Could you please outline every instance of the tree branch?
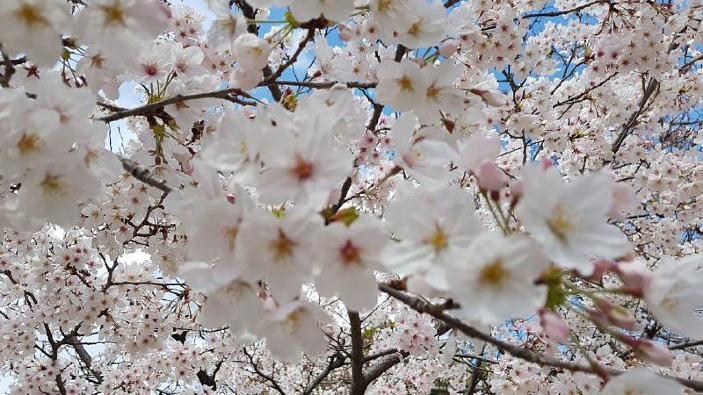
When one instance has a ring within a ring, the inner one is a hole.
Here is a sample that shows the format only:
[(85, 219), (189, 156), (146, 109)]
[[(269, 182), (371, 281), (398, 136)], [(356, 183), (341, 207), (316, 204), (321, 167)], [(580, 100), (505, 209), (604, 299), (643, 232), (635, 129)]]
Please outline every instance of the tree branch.
[(408, 353), (404, 352), (399, 352), (383, 360), (376, 365), (370, 369), (364, 377), (364, 382), (365, 386), (370, 385), (373, 381), (379, 377), (388, 370), (403, 360), (401, 359), (409, 355)]
[[(168, 105), (175, 104), (186, 101), (208, 98), (218, 98), (232, 100), (231, 94), (249, 97), (251, 96), (237, 88), (228, 88), (221, 90), (194, 94), (186, 95), (178, 95), (174, 97), (157, 102), (148, 104), (135, 108), (116, 112), (107, 116), (102, 117), (98, 119), (107, 123), (132, 116), (141, 116), (152, 115), (158, 112)], [(245, 105), (255, 105), (255, 102), (249, 102), (237, 99), (237, 103)], [(100, 103), (98, 105), (104, 105)]]
[(361, 331), (361, 323), (359, 313), (354, 311), (348, 311), (348, 315), (350, 322), (350, 327), (352, 346), (352, 352), (351, 356), (352, 364), (352, 378), (351, 395), (363, 395), (366, 387), (363, 372), (363, 341)]
[(584, 9), (600, 3), (609, 4), (609, 0), (596, 0), (568, 10), (557, 11), (551, 12), (537, 13), (525, 15), (522, 16), (523, 19), (542, 17), (554, 17), (564, 15), (571, 13), (580, 11)]
[(264, 379), (269, 382), (273, 389), (275, 389), (280, 395), (285, 395), (285, 393), (278, 383), (275, 380), (272, 375), (266, 374), (259, 369), (258, 363), (254, 361), (253, 356), (247, 351), (246, 347), (242, 347), (243, 352), (248, 359), (256, 374)]
[(173, 190), (165, 182), (154, 179), (150, 172), (137, 166), (137, 164), (129, 159), (125, 158), (119, 157), (124, 169), (137, 179), (142, 182), (146, 184), (161, 190), (166, 194), (170, 193)]
[(332, 87), (337, 84), (343, 84), (350, 88), (358, 88), (362, 89), (371, 88), (375, 88), (378, 83), (357, 82), (340, 82), (336, 81), (324, 82), (298, 81), (264, 81), (258, 86), (277, 85), (296, 86), (301, 87), (323, 89), (328, 89)]
[(627, 136), (628, 136), (632, 129), (635, 125), (638, 117), (642, 114), (650, 98), (659, 87), (659, 83), (656, 78), (652, 77), (649, 81), (638, 104), (638, 108), (623, 125), (619, 134), (612, 145), (611, 150), (614, 154), (618, 152)]
[(85, 348), (82, 343), (78, 339), (76, 334), (70, 334), (64, 338), (67, 344), (72, 346), (83, 363), (88, 372), (91, 372), (98, 384), (102, 383), (104, 379), (103, 375), (97, 370), (92, 368), (92, 358)]
[[(484, 333), (456, 318), (445, 313), (446, 307), (442, 305), (437, 305), (426, 302), (419, 298), (393, 288), (386, 284), (379, 284), (379, 290), (390, 295), (418, 312), (427, 314), (445, 323), (450, 327), (458, 330), (470, 337), (487, 342), (502, 351), (529, 362), (544, 366), (548, 366), (574, 372), (581, 372), (600, 375), (618, 375), (624, 373), (623, 371), (604, 368), (597, 365), (584, 365), (563, 361), (535, 353), (498, 339)], [(685, 386), (698, 391), (703, 391), (703, 382), (659, 374), (660, 376), (677, 381)]]
[(274, 81), (281, 76), (284, 71), (290, 66), (296, 62), (299, 56), (302, 52), (308, 43), (313, 39), (314, 35), (314, 29), (308, 29), (308, 32), (305, 38), (299, 43), (298, 47), (292, 56), (284, 63), (279, 66), (277, 70), (267, 77), (264, 81), (263, 85)]
[(317, 388), (332, 371), (344, 365), (346, 358), (342, 353), (337, 352), (329, 358), (329, 362), (324, 371), (319, 374), (305, 389), (302, 394), (307, 395), (311, 394), (314, 389)]
[(670, 350), (681, 350), (686, 348), (698, 346), (703, 345), (703, 340), (696, 340), (698, 341), (694, 341), (680, 344), (669, 347)]
[(9, 88), (9, 83), (11, 78), (15, 71), (14, 65), (12, 60), (11, 60), (1, 44), (0, 45), (0, 52), (2, 53), (2, 57), (3, 61), (2, 64), (4, 67), (4, 72), (0, 80), (0, 85), (4, 88)]

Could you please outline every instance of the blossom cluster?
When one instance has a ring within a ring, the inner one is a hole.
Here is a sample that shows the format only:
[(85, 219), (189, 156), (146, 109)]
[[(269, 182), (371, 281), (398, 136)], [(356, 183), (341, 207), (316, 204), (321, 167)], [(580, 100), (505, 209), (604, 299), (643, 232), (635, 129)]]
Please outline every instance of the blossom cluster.
[(13, 0), (0, 3), (0, 331), (0, 366), (12, 393), (360, 393), (399, 394), (437, 391), (499, 393), (681, 393), (702, 389), (703, 295), (701, 117), (703, 94), (703, 3), (692, 1), (633, 1), (247, 0), (210, 0), (195, 8), (192, 2), (149, 0)]

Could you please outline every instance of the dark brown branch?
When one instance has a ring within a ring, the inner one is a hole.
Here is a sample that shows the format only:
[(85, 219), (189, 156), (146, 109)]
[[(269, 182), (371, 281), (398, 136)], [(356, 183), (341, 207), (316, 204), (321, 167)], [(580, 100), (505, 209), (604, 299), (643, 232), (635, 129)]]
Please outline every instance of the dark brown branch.
[(280, 395), (285, 395), (284, 391), (273, 377), (274, 376), (266, 374), (258, 368), (258, 364), (253, 358), (253, 356), (247, 351), (246, 347), (242, 347), (243, 352), (248, 359), (256, 374), (258, 375), (270, 383), (271, 387), (277, 391)]
[(225, 359), (218, 361), (212, 374), (208, 374), (206, 369), (201, 369), (199, 370), (196, 375), (198, 377), (200, 384), (209, 386), (214, 390), (218, 389), (217, 388), (216, 376), (222, 365)]
[(0, 79), (0, 86), (5, 88), (9, 88), (9, 83), (11, 78), (15, 71), (15, 69), (12, 60), (11, 60), (1, 44), (0, 45), (0, 51), (2, 55), (4, 70), (2, 77)]
[(680, 350), (691, 347), (695, 347), (698, 346), (703, 345), (703, 340), (697, 340), (699, 341), (694, 341), (680, 344), (669, 347), (670, 350)]
[(650, 98), (659, 87), (659, 82), (653, 76), (649, 81), (638, 104), (638, 109), (633, 113), (622, 127), (620, 132), (616, 139), (612, 145), (611, 150), (614, 154), (618, 152), (626, 138), (634, 127), (639, 116), (643, 113)]
[(346, 197), (351, 187), (352, 181), (351, 177), (347, 177), (344, 182), (341, 189), (339, 198), (337, 202), (331, 206), (330, 205), (329, 211), (324, 213), (325, 215), (325, 223), (328, 224), (332, 221), (334, 216), (335, 216), (342, 206), (346, 201)]
[(352, 346), (352, 352), (351, 356), (352, 364), (352, 378), (351, 395), (363, 395), (366, 387), (362, 369), (364, 360), (363, 351), (363, 342), (361, 330), (361, 323), (359, 313), (354, 311), (348, 311), (348, 315), (350, 322), (350, 327)]
[[(249, 95), (237, 88), (229, 88), (221, 90), (187, 95), (178, 95), (174, 97), (128, 110), (119, 111), (104, 117), (98, 118), (100, 120), (108, 123), (131, 116), (143, 116), (156, 114), (166, 106), (179, 103), (186, 101), (208, 98), (218, 98), (232, 100), (231, 95), (241, 95), (246, 97), (250, 97)], [(239, 100), (242, 103), (249, 105), (256, 105), (252, 102), (247, 102)]]
[(680, 71), (684, 73), (688, 71), (695, 63), (701, 60), (703, 60), (703, 55), (700, 55), (692, 59), (683, 65), (680, 69)]
[(296, 81), (263, 81), (259, 86), (275, 85), (296, 86), (301, 87), (323, 89), (328, 89), (332, 87), (337, 84), (343, 84), (350, 88), (358, 88), (363, 89), (376, 87), (377, 83), (353, 82), (339, 82), (335, 81), (325, 82)]
[(299, 56), (302, 52), (308, 43), (313, 39), (314, 35), (314, 29), (308, 29), (308, 32), (305, 38), (299, 43), (298, 47), (292, 56), (284, 63), (279, 66), (277, 70), (267, 77), (264, 81), (263, 86), (274, 81), (281, 76), (284, 71), (289, 67), (296, 62)]
[(306, 387), (302, 394), (307, 395), (311, 394), (315, 388), (317, 388), (332, 371), (344, 365), (346, 358), (342, 353), (337, 352), (329, 358), (329, 362), (325, 369)]
[[(27, 58), (24, 56), (21, 57), (16, 59), (14, 59), (10, 60), (10, 63), (15, 66), (23, 64), (27, 62)], [(2, 62), (0, 62), (0, 66), (5, 67), (6, 63), (6, 60), (5, 62), (4, 58)]]
[(383, 360), (376, 365), (371, 368), (364, 377), (365, 386), (370, 385), (373, 381), (379, 377), (388, 370), (394, 366), (402, 361), (402, 358), (407, 357), (409, 354), (405, 352), (399, 352)]
[[(390, 295), (418, 312), (427, 314), (445, 323), (450, 327), (458, 330), (470, 337), (487, 342), (502, 351), (529, 362), (544, 366), (548, 366), (574, 372), (581, 372), (600, 375), (616, 375), (624, 373), (623, 371), (610, 369), (597, 365), (586, 365), (563, 361), (535, 353), (525, 349), (495, 338), (481, 331), (446, 313), (445, 305), (437, 305), (426, 302), (419, 298), (393, 288), (386, 284), (379, 284), (379, 290)], [(659, 374), (660, 376), (677, 381), (685, 386), (698, 391), (703, 391), (703, 382)]]
[(580, 11), (584, 9), (601, 3), (604, 4), (609, 4), (609, 0), (596, 0), (568, 10), (556, 11), (551, 12), (537, 13), (525, 15), (522, 16), (523, 19), (542, 17), (554, 17), (568, 14)]
[(92, 358), (86, 350), (75, 334), (70, 334), (65, 337), (65, 341), (74, 348), (78, 356), (83, 363), (87, 371), (91, 373), (94, 377), (97, 383), (100, 384), (103, 382), (104, 378), (102, 374), (97, 370), (92, 368)]
[(124, 169), (137, 179), (142, 182), (146, 184), (161, 190), (165, 193), (169, 193), (173, 190), (165, 182), (154, 179), (149, 171), (145, 169), (138, 167), (136, 163), (128, 159), (124, 158), (120, 158)]
[(390, 349), (382, 351), (376, 353), (367, 355), (364, 359), (365, 364), (366, 363), (384, 356), (390, 355), (398, 352), (398, 350), (396, 349)]
[(554, 104), (553, 109), (566, 104), (572, 105), (579, 101), (584, 97), (594, 90), (600, 87), (606, 83), (611, 79), (617, 75), (617, 72), (615, 72), (602, 81), (597, 84), (592, 86), (584, 91), (575, 96), (572, 96), (562, 101), (560, 101)]

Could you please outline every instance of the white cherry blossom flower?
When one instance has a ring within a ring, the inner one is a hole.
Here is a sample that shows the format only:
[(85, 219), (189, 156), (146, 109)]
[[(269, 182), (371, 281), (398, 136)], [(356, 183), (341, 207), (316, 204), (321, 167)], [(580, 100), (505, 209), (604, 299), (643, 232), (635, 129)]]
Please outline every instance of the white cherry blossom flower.
[(335, 149), (328, 130), (310, 129), (305, 130), (297, 136), (285, 129), (278, 129), (268, 132), (276, 135), (267, 140), (267, 146), (262, 154), (262, 158), (265, 168), (256, 187), (262, 201), (274, 204), (280, 203), (290, 199), (315, 207), (321, 207), (326, 202), (328, 194), (337, 184), (341, 183), (352, 168), (352, 159), (350, 154), (341, 148)]
[(246, 19), (240, 14), (235, 14), (230, 8), (229, 0), (207, 0), (211, 11), (215, 14), (216, 18), (213, 22), (208, 33), (208, 41), (209, 45), (216, 49), (220, 50), (231, 49), (234, 40), (240, 35), (246, 32)]
[(26, 53), (34, 63), (44, 66), (52, 66), (58, 62), (61, 51), (61, 33), (68, 27), (69, 19), (69, 12), (68, 5), (64, 2), (52, 0), (13, 0), (0, 3), (0, 26), (5, 26), (0, 32), (0, 40), (3, 50), (12, 55), (16, 55), (20, 53)]
[(391, 138), (395, 148), (394, 163), (423, 185), (433, 187), (441, 186), (447, 182), (448, 174), (444, 166), (455, 156), (454, 152), (446, 143), (415, 134), (417, 120), (413, 113), (407, 112), (397, 119), (395, 124), (391, 130)]
[(198, 215), (189, 220), (188, 232), (189, 236), (188, 243), (189, 258), (193, 260), (211, 262), (218, 261), (213, 268), (214, 273), (225, 281), (237, 278), (244, 268), (239, 242), (240, 238), (240, 230), (245, 214), (245, 204), (231, 204), (224, 199), (210, 202), (200, 209)]
[(481, 230), (481, 225), (473, 214), (474, 205), (465, 192), (454, 188), (443, 188), (428, 192), (405, 193), (392, 201), (384, 214), (389, 228), (395, 230), (395, 237), (400, 239), (400, 243), (390, 243), (384, 254), (384, 264), (395, 272), (420, 275), (433, 287), (444, 291), (448, 290), (447, 276), (451, 276), (447, 271), (452, 263), (463, 259), (466, 253), (466, 249)]
[(546, 295), (546, 287), (534, 285), (548, 265), (547, 260), (540, 254), (539, 250), (528, 238), (518, 235), (503, 236), (496, 232), (484, 232), (475, 238), (464, 254), (464, 258), (453, 262), (451, 274), (448, 278), (450, 293), (462, 305), (462, 310), (469, 318), (477, 320), (485, 324), (499, 324), (510, 318), (523, 317), (535, 313), (543, 305)]
[(247, 70), (258, 70), (264, 68), (267, 64), (269, 54), (271, 50), (271, 45), (267, 40), (261, 39), (255, 35), (250, 33), (244, 33), (237, 37), (232, 44), (232, 50), (234, 58), (236, 59), (240, 66)]
[(376, 92), (379, 102), (389, 105), (398, 111), (405, 111), (412, 110), (417, 104), (418, 97), (422, 97), (426, 92), (428, 88), (427, 83), (418, 65), (414, 62), (408, 59), (402, 59), (399, 64), (391, 60), (385, 61), (379, 64), (376, 72), (379, 80)]
[(37, 168), (30, 171), (27, 177), (23, 179), (20, 191), (21, 197), (17, 206), (18, 211), (30, 214), (34, 218), (51, 222), (60, 225), (68, 225), (77, 220), (80, 210), (79, 204), (98, 195), (100, 183), (93, 175), (89, 173), (82, 162), (73, 160), (66, 156), (59, 161), (53, 162), (50, 166)]
[(405, 28), (398, 31), (397, 41), (409, 48), (414, 48), (435, 45), (445, 37), (449, 25), (445, 7), (441, 0), (433, 0), (429, 2), (422, 0), (410, 0), (405, 3), (404, 10), (410, 23), (402, 27)]
[(593, 269), (590, 259), (597, 258), (613, 259), (623, 256), (629, 252), (629, 243), (619, 229), (607, 223), (606, 216), (611, 207), (612, 195), (608, 178), (599, 174), (590, 174), (579, 177), (573, 183), (565, 184), (556, 168), (542, 170), (536, 166), (526, 167), (523, 186), (523, 193), (516, 209), (517, 216), (533, 238), (541, 244), (549, 258), (556, 264), (565, 268), (576, 269), (587, 276)]
[(202, 305), (199, 317), (200, 322), (211, 328), (217, 328), (227, 325), (239, 336), (245, 331), (253, 331), (258, 329), (259, 322), (263, 313), (263, 305), (257, 294), (257, 290), (255, 286), (240, 280), (225, 280), (207, 263), (194, 261), (187, 263), (180, 268), (179, 273), (194, 289), (207, 293), (206, 302)]
[(280, 301), (291, 300), (299, 295), (302, 283), (312, 280), (314, 261), (313, 248), (314, 242), (319, 235), (322, 219), (317, 213), (300, 208), (295, 208), (282, 214), (282, 218), (278, 218), (272, 214), (264, 213), (255, 215), (242, 226), (241, 235), (239, 242), (244, 250), (244, 258), (247, 263), (247, 269), (243, 275), (253, 281), (264, 279), (269, 286), (269, 291)]
[(324, 322), (328, 320), (320, 308), (304, 301), (297, 300), (279, 306), (267, 316), (263, 332), (267, 342), (267, 346), (276, 357), (289, 361), (293, 361), (300, 357), (300, 350), (313, 359), (324, 351), (326, 342), (323, 334), (317, 322)]
[(663, 324), (681, 334), (693, 338), (699, 337), (703, 330), (703, 318), (697, 313), (703, 306), (703, 289), (700, 285), (703, 280), (703, 257), (699, 255), (692, 255), (679, 260), (665, 259), (658, 270), (654, 271), (653, 278), (644, 288), (644, 298), (652, 312)]
[(349, 226), (336, 222), (329, 225), (321, 234), (316, 246), (317, 262), (320, 267), (320, 272), (315, 281), (316, 288), (321, 295), (329, 296), (338, 295), (349, 309), (356, 310), (373, 307), (377, 300), (377, 286), (374, 276), (374, 270), (380, 270), (380, 253), (388, 241), (381, 230), (379, 222), (367, 217), (361, 217)]
[(636, 394), (641, 395), (680, 394), (684, 394), (684, 387), (677, 382), (673, 380), (661, 377), (649, 369), (643, 368), (633, 368), (633, 369), (609, 379), (602, 391), (602, 394), (610, 395)]
[(293, 0), (290, 5), (290, 8), (294, 18), (301, 22), (305, 22), (317, 18), (321, 15), (327, 19), (333, 21), (344, 21), (350, 16), (354, 9), (354, 2), (346, 0)]

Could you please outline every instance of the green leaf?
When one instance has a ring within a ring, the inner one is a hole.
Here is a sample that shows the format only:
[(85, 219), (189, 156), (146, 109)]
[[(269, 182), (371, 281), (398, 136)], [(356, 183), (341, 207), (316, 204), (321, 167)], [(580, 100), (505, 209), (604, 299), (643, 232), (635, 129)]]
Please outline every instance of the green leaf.
[(545, 308), (553, 309), (565, 303), (568, 294), (562, 285), (562, 273), (560, 269), (553, 267), (543, 276), (542, 281), (546, 284), (548, 288), (545, 305)]
[(358, 217), (359, 219), (359, 215), (358, 213), (354, 207), (351, 207), (346, 209), (339, 211), (336, 217), (339, 220), (347, 226), (350, 226)]

